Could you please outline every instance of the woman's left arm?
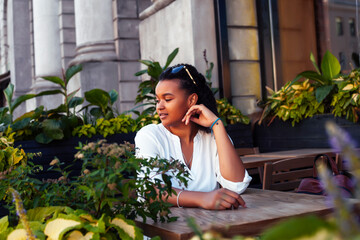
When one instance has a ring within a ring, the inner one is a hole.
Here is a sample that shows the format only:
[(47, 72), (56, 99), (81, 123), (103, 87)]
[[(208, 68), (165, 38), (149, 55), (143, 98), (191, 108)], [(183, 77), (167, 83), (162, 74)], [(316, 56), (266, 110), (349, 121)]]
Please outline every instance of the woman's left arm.
[[(223, 178), (230, 181), (235, 182), (243, 182), (245, 174), (245, 169), (242, 162), (235, 149), (227, 134), (226, 130), (221, 120), (218, 120), (213, 126), (212, 124), (216, 121), (218, 117), (216, 115), (203, 105), (193, 105), (184, 116), (183, 121), (187, 124), (191, 121), (205, 127), (211, 127), (212, 125), (212, 130), (215, 137), (219, 158), (219, 162), (220, 172)], [(195, 113), (199, 116), (198, 118), (194, 117)]]

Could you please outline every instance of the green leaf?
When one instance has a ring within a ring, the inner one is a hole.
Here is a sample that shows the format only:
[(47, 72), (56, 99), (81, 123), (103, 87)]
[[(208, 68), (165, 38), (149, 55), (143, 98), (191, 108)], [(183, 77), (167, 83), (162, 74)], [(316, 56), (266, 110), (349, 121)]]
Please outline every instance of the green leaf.
[(40, 96), (51, 95), (60, 94), (64, 94), (61, 90), (57, 89), (59, 90), (50, 90), (41, 92), (37, 94), (36, 93), (36, 97)]
[(43, 144), (47, 144), (51, 142), (53, 139), (49, 137), (43, 133), (39, 133), (41, 134), (38, 134), (35, 138), (36, 141)]
[(134, 75), (137, 76), (143, 75), (143, 74), (147, 73), (147, 69), (142, 70), (140, 71), (135, 73)]
[(321, 64), (322, 75), (327, 82), (331, 82), (333, 78), (334, 78), (339, 74), (341, 70), (341, 66), (339, 62), (335, 56), (328, 51), (326, 51)]
[(67, 103), (68, 105), (70, 101), (80, 89), (80, 88), (76, 90), (75, 90), (67, 95)]
[(315, 94), (316, 92), (316, 99), (318, 103), (319, 101), (319, 103), (323, 101), (329, 94), (331, 92), (335, 85), (323, 85), (325, 86), (321, 86), (317, 88)]
[(109, 93), (111, 105), (114, 104), (115, 101), (117, 101), (119, 93), (118, 95), (118, 93), (115, 89), (111, 89), (113, 90), (109, 91)]
[(148, 72), (149, 75), (158, 81), (159, 77), (163, 70), (158, 62), (154, 62), (154, 65), (149, 67)]
[(53, 119), (47, 119), (43, 121), (42, 126), (43, 124), (44, 133), (49, 137), (55, 139), (62, 139), (64, 136), (63, 132), (61, 128), (61, 124), (59, 120)]
[(100, 118), (102, 116), (102, 112), (100, 108), (93, 108), (90, 110), (90, 114), (96, 118)]
[(79, 105), (81, 105), (84, 101), (85, 100), (81, 97), (72, 97), (68, 104), (69, 109), (70, 108), (74, 108)]
[(322, 78), (324, 77), (320, 75), (314, 71), (304, 71), (297, 75), (307, 79), (313, 80), (321, 84), (321, 85), (325, 85), (326, 83), (326, 79)]
[(46, 80), (54, 83), (61, 86), (64, 90), (65, 89), (65, 85), (64, 81), (60, 78), (56, 76), (48, 76), (44, 77), (41, 77)]
[(105, 112), (105, 110), (110, 100), (110, 98), (109, 94), (105, 91), (101, 89), (92, 89), (92, 90), (85, 92), (85, 97), (87, 101), (93, 105), (98, 106), (102, 109), (102, 112)]
[(8, 228), (9, 224), (8, 220), (8, 216), (5, 216), (1, 218), (0, 221), (0, 233), (1, 233), (5, 232)]
[(23, 129), (28, 126), (29, 126), (31, 119), (32, 118), (29, 117), (25, 118), (12, 124), (11, 127), (13, 131), (17, 131), (21, 129)]
[(66, 71), (65, 75), (66, 79), (66, 86), (70, 80), (74, 75), (82, 70), (82, 65), (76, 65), (69, 67)]
[(7, 102), (9, 106), (10, 107), (12, 100), (14, 89), (14, 85), (11, 83), (9, 83), (9, 84), (5, 90), (3, 91)]
[(175, 48), (177, 49), (173, 50), (172, 54), (171, 52), (167, 59), (166, 63), (163, 69), (164, 71), (167, 67), (168, 69), (168, 67), (176, 56), (178, 54), (179, 48)]
[(312, 63), (315, 68), (317, 73), (320, 75), (321, 73), (318, 66), (314, 56), (312, 52), (311, 51), (310, 58), (310, 59)]
[(305, 238), (307, 239), (315, 235), (318, 231), (322, 230), (326, 230), (331, 233), (334, 231), (334, 227), (330, 224), (326, 222), (326, 221), (315, 216), (309, 216), (301, 217), (290, 219), (274, 226), (265, 231), (261, 238), (263, 240), (287, 239), (288, 240)]
[(60, 104), (57, 108), (53, 109), (47, 111), (48, 114), (53, 113), (63, 113), (67, 111), (65, 110), (67, 110), (65, 105), (64, 104)]
[(153, 66), (153, 62), (148, 60), (139, 60), (139, 62), (145, 64), (143, 65), (149, 66), (147, 67)]
[(210, 64), (210, 68), (206, 70), (206, 75), (205, 73), (206, 79), (208, 79), (210, 81), (212, 77), (212, 72), (214, 65), (214, 64), (212, 61)]
[(29, 209), (27, 212), (27, 216), (29, 221), (39, 221), (44, 222), (55, 213), (59, 213), (64, 211), (66, 208), (67, 207), (59, 206), (50, 206), (48, 207), (38, 207), (33, 209)]
[(10, 110), (11, 115), (17, 107), (22, 103), (29, 99), (36, 97), (36, 94), (25, 94), (27, 95), (22, 95), (20, 96), (11, 103)]

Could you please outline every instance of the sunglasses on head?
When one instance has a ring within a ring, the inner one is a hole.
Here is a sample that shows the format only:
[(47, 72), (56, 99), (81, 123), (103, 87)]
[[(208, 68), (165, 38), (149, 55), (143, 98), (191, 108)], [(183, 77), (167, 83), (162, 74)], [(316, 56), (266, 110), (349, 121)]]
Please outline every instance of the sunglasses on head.
[(186, 71), (188, 75), (196, 86), (198, 85), (196, 83), (189, 71), (186, 67), (185, 65), (180, 65), (180, 66), (173, 68), (171, 72), (173, 74), (177, 73), (183, 69), (185, 69), (185, 71)]

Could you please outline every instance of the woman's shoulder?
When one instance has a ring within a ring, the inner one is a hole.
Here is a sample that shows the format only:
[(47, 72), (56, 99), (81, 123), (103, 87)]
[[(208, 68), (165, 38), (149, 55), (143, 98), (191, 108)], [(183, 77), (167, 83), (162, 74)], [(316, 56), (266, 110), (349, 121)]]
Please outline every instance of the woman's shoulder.
[(150, 124), (143, 127), (137, 132), (136, 136), (137, 138), (145, 136), (157, 136), (162, 135), (163, 131), (163, 127), (162, 124)]

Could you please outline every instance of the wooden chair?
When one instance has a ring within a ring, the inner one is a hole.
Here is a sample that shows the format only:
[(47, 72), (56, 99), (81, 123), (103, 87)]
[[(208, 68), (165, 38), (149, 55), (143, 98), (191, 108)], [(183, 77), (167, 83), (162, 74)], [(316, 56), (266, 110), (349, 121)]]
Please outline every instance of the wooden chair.
[[(260, 188), (261, 186), (262, 178), (263, 168), (248, 168), (247, 171), (249, 175), (253, 177), (253, 182), (255, 181), (256, 188)], [(258, 147), (250, 147), (248, 148), (236, 148), (236, 151), (237, 153), (240, 157), (246, 155), (256, 154), (260, 153)], [(259, 183), (257, 183), (255, 179), (256, 179), (259, 178)], [(253, 185), (252, 187), (254, 187)]]
[(280, 160), (276, 162), (271, 162), (265, 163), (264, 169), (263, 184), (263, 189), (271, 190), (288, 191), (293, 191), (299, 186), (301, 179), (313, 176), (313, 172), (314, 156), (308, 156), (306, 157), (290, 158), (288, 159)]
[(252, 147), (248, 148), (236, 148), (236, 151), (239, 156), (249, 155), (254, 154), (258, 154), (259, 152), (259, 148), (257, 147)]

